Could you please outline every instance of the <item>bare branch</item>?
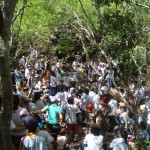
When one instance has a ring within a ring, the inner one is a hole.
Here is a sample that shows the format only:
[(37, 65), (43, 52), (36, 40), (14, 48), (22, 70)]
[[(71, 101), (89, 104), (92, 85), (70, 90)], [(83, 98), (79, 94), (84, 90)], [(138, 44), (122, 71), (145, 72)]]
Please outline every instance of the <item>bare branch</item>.
[(88, 16), (85, 10), (81, 1), (82, 0), (79, 0), (79, 2), (83, 11), (83, 12), (88, 20), (89, 20), (90, 24), (91, 24), (95, 31), (97, 31), (97, 30), (93, 23)]
[(23, 5), (22, 7), (18, 9), (14, 17), (13, 18), (13, 24), (19, 15), (24, 13), (24, 10), (27, 6), (27, 0), (24, 0)]

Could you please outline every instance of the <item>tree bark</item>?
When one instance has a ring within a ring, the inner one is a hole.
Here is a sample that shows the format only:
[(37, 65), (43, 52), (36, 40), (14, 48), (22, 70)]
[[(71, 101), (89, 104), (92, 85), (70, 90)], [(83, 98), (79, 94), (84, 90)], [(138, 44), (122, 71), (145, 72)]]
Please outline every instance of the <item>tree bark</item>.
[[(10, 76), (10, 72), (9, 57), (7, 50), (4, 55), (0, 55), (0, 73), (1, 79), (2, 93), (1, 97), (2, 96), (3, 109), (1, 119), (1, 124), (0, 128), (1, 138), (3, 146), (2, 149), (5, 150), (11, 150), (12, 148), (11, 140), (10, 135), (10, 122), (12, 114), (12, 85)], [(2, 51), (2, 48), (0, 48), (0, 51)]]
[(9, 54), (10, 49), (11, 45), (11, 39), (12, 41), (11, 32), (11, 28), (13, 16), (17, 2), (19, 1), (17, 0), (3, 0), (0, 10), (0, 74), (1, 80), (2, 98), (3, 108), (2, 115), (0, 119), (0, 131), (2, 143), (3, 144), (1, 149), (6, 150), (11, 150), (12, 148), (10, 132), (10, 124), (12, 113), (12, 101), (13, 103), (12, 94), (12, 85), (10, 73)]

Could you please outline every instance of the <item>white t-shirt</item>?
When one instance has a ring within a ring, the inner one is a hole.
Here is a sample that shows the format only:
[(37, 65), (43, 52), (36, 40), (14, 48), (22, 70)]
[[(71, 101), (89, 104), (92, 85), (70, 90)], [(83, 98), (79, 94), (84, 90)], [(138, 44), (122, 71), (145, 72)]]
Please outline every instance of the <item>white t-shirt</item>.
[(56, 79), (57, 85), (62, 85), (62, 78), (60, 74), (58, 73), (57, 72)]
[(52, 87), (56, 87), (56, 82), (57, 84), (56, 79), (54, 76), (51, 76), (50, 79), (50, 86)]
[(81, 112), (80, 107), (81, 105), (82, 107), (82, 103), (81, 99), (77, 98), (74, 98), (74, 103), (78, 108), (78, 112)]
[(85, 137), (84, 142), (83, 140), (83, 144), (87, 145), (84, 147), (84, 150), (102, 150), (103, 140), (103, 136), (102, 135), (96, 136), (95, 136), (92, 134), (87, 134)]
[(92, 99), (93, 100), (96, 95), (96, 93), (92, 91), (89, 91), (89, 95)]
[(78, 112), (78, 109), (76, 105), (75, 104), (71, 105), (72, 104), (68, 104), (63, 108), (66, 110), (65, 119), (66, 123), (72, 124), (77, 123), (76, 113)]
[(127, 144), (125, 142), (123, 138), (117, 138), (115, 139), (111, 142), (110, 147), (111, 148), (114, 150), (128, 150)]
[(121, 112), (120, 116), (121, 120), (122, 118), (124, 122), (127, 123), (127, 116), (126, 118), (127, 112)]
[(150, 111), (150, 100), (146, 102), (145, 105), (146, 108), (149, 113)]
[(116, 112), (117, 102), (116, 100), (110, 100), (108, 104), (109, 107), (110, 105), (111, 111), (108, 115), (109, 116), (115, 116)]
[(136, 95), (134, 96), (138, 99), (137, 100), (145, 99), (145, 87), (141, 87), (141, 88), (136, 90), (134, 95)]
[(106, 86), (102, 86), (101, 89), (102, 92), (103, 90), (103, 94), (107, 94), (108, 92), (108, 87)]
[(63, 109), (66, 104), (66, 97), (64, 93), (65, 92), (58, 92), (55, 97), (57, 97), (55, 98), (59, 100), (59, 106)]
[(26, 68), (25, 71), (25, 77), (27, 80), (30, 72), (28, 68)]
[(76, 70), (78, 66), (78, 62), (77, 61), (73, 61), (72, 66), (73, 69)]
[(33, 150), (46, 150), (46, 145), (51, 143), (52, 139), (51, 136), (46, 132), (44, 131), (40, 131), (36, 134), (30, 135), (30, 134), (25, 137), (24, 139), (24, 137), (21, 139), (20, 150), (30, 150), (28, 149)]
[(66, 91), (64, 92), (65, 98), (66, 101), (68, 97), (71, 97), (71, 94), (69, 92)]
[(70, 86), (70, 82), (71, 80), (69, 76), (64, 76), (63, 79), (63, 84), (68, 87)]
[(100, 96), (98, 94), (94, 97), (93, 101), (95, 109), (96, 110), (97, 110), (99, 105), (100, 105)]
[(92, 98), (88, 95), (84, 94), (83, 95), (81, 98), (81, 99), (83, 106), (82, 108), (85, 112), (86, 110), (86, 104), (87, 104), (92, 102)]
[(150, 112), (147, 117), (147, 122), (150, 126)]

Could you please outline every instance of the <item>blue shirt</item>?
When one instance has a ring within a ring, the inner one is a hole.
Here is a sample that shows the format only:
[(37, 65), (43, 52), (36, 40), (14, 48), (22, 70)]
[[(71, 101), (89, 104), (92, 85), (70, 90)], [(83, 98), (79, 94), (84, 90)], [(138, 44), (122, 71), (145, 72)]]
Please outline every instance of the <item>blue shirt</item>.
[(20, 71), (16, 69), (15, 69), (14, 73), (15, 81), (21, 81), (21, 76), (18, 75), (21, 75)]
[(43, 109), (46, 111), (48, 111), (48, 117), (46, 121), (46, 122), (50, 124), (54, 124), (59, 123), (59, 115), (61, 112), (61, 108), (56, 104), (52, 104), (49, 106), (47, 106)]

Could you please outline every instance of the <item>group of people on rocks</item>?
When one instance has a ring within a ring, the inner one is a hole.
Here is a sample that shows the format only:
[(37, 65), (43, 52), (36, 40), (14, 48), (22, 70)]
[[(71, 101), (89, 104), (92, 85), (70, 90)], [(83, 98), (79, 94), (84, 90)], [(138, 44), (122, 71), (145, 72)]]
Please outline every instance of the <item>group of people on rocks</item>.
[[(71, 141), (75, 142), (81, 140), (80, 135), (79, 128), (83, 127), (85, 132), (85, 137), (80, 146), (79, 147), (80, 150), (106, 150), (110, 149), (115, 150), (128, 150), (128, 146), (129, 142), (134, 142), (135, 138), (134, 130), (136, 126), (133, 111), (127, 111), (128, 105), (120, 98), (113, 97), (109, 92), (113, 85), (112, 77), (114, 73), (110, 68), (109, 64), (103, 61), (95, 62), (89, 61), (84, 64), (74, 61), (70, 66), (70, 70), (68, 71), (64, 70), (65, 64), (60, 63), (59, 60), (52, 62), (45, 62), (44, 59), (40, 59), (33, 63), (28, 61), (26, 57), (23, 56), (19, 62), (17, 67), (13, 70), (12, 76), (13, 86), (13, 103), (14, 103), (10, 128), (12, 141), (13, 145), (16, 150), (28, 150), (65, 149), (69, 149), (66, 142)], [(149, 96), (150, 92), (143, 80), (141, 88), (137, 88), (137, 86), (131, 79), (130, 88), (132, 93), (140, 106), (141, 110), (138, 115), (138, 124), (141, 137), (150, 140), (150, 98)], [(78, 78), (78, 67), (84, 68), (87, 80), (91, 85), (90, 87), (82, 87)], [(60, 133), (62, 128), (66, 129), (68, 135), (63, 135), (62, 138), (64, 142), (60, 142)], [(110, 133), (114, 135), (113, 139), (108, 143), (106, 142), (105, 138), (107, 138), (107, 133)], [(121, 89), (121, 94), (123, 99), (127, 99), (127, 93), (125, 89)], [(96, 82), (96, 87), (92, 86), (92, 82)], [(61, 146), (60, 143), (64, 143)]]

